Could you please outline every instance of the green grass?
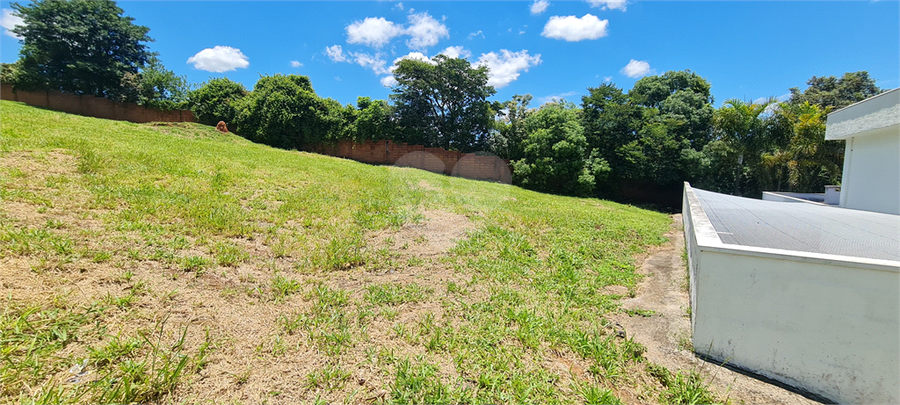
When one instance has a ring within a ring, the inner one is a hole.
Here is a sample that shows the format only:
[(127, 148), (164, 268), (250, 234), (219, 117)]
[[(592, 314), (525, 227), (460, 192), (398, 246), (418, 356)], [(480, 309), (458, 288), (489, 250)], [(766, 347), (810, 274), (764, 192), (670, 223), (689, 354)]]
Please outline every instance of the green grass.
[[(2, 337), (3, 365), (0, 398), (3, 402), (199, 402), (201, 397), (185, 397), (181, 388), (190, 381), (192, 392), (213, 395), (199, 374), (214, 346), (222, 344), (239, 368), (231, 370), (236, 387), (260, 383), (257, 371), (280, 361), (316, 361), (327, 366), (263, 388), (303, 402), (356, 402), (363, 399), (355, 380), (365, 367), (387, 393), (377, 401), (400, 403), (617, 403), (613, 388), (689, 403), (700, 391), (693, 377), (673, 375), (663, 389), (640, 386), (635, 373), (649, 374), (640, 344), (609, 334), (605, 314), (619, 311), (618, 297), (604, 293), (606, 285), (621, 285), (633, 291), (639, 281), (633, 257), (661, 242), (670, 222), (666, 215), (601, 200), (544, 195), (507, 185), (466, 180), (414, 170), (365, 165), (341, 159), (270, 148), (198, 124), (142, 125), (81, 117), (0, 101), (3, 118), (0, 158), (30, 159), (28, 165), (5, 166), (0, 180), (0, 199), (30, 207), (43, 216), (38, 222), (3, 211), (0, 223), (0, 256), (28, 260), (40, 281), (51, 285), (74, 274), (97, 275), (97, 289), (78, 293), (104, 306), (55, 308), (43, 302), (4, 301)], [(387, 249), (373, 242), (372, 232), (399, 232), (404, 225), (423, 222), (429, 209), (465, 215), (472, 223), (468, 236), (447, 253), (426, 259), (405, 256), (402, 248)], [(251, 345), (242, 345), (223, 333), (240, 327), (218, 323), (216, 314), (242, 311), (258, 314), (260, 334)], [(91, 384), (65, 384), (54, 377), (87, 357), (98, 378)], [(545, 365), (559, 353), (567, 353), (585, 366), (584, 375), (570, 376)], [(50, 163), (55, 153), (67, 157), (71, 167), (48, 176), (29, 170), (29, 165)], [(405, 277), (378, 281), (375, 277), (396, 272)], [(161, 320), (171, 317), (169, 328), (163, 334)]]

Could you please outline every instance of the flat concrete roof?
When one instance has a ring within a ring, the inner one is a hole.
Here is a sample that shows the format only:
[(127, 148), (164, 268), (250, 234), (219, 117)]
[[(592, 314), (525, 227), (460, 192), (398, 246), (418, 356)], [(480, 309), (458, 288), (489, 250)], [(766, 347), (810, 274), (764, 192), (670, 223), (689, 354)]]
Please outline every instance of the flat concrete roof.
[(900, 215), (896, 215), (810, 204), (766, 201), (722, 194), (693, 188), (694, 192), (722, 243), (728, 244), (865, 258), (900, 261)]

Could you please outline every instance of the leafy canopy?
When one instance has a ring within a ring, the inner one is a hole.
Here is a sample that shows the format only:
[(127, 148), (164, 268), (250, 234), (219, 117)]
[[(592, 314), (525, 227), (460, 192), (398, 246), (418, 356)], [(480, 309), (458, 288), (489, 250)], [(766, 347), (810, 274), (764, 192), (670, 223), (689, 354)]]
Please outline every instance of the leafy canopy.
[(144, 43), (152, 41), (148, 34), (150, 28), (132, 24), (133, 18), (122, 15), (124, 11), (111, 1), (57, 1), (38, 0), (26, 5), (11, 3), (12, 8), (22, 17), (24, 23), (11, 30), (23, 38), (20, 53), (21, 61), (15, 86), (28, 90), (55, 90), (113, 98), (120, 98), (122, 80), (127, 73), (135, 74), (150, 61), (151, 54)]
[(188, 93), (187, 97), (188, 103), (198, 122), (209, 125), (216, 125), (219, 121), (233, 122), (238, 113), (236, 103), (249, 94), (243, 85), (225, 78), (214, 78), (203, 84), (198, 88)]
[(807, 102), (812, 105), (818, 105), (824, 108), (831, 107), (838, 109), (881, 93), (881, 89), (875, 85), (875, 80), (869, 76), (867, 71), (846, 72), (842, 77), (838, 78), (834, 76), (812, 77), (806, 83), (809, 87), (802, 92), (796, 87), (790, 89), (791, 94), (790, 103), (794, 105), (801, 105)]
[(486, 66), (472, 67), (467, 60), (439, 55), (428, 61), (404, 59), (398, 61), (393, 75), (398, 83), (393, 89), (392, 97), (401, 129), (407, 142), (439, 147), (467, 152), (483, 149), (491, 128), (491, 103), (486, 100), (497, 91), (491, 86), (487, 86), (488, 70)]

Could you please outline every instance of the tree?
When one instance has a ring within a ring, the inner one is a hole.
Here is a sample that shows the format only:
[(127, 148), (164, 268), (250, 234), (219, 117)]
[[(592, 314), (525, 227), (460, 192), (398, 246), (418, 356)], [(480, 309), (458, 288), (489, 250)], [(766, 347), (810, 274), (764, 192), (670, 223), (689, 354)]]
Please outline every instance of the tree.
[(599, 155), (608, 162), (611, 168), (610, 178), (615, 181), (626, 177), (626, 172), (633, 161), (626, 160), (621, 148), (638, 140), (643, 117), (643, 107), (631, 103), (628, 96), (612, 83), (607, 83), (594, 88), (588, 88), (589, 94), (582, 97), (582, 113), (581, 118), (589, 148), (596, 150)]
[(358, 97), (357, 104), (358, 113), (355, 121), (356, 131), (355, 136), (351, 138), (356, 141), (371, 140), (393, 139), (396, 130), (393, 120), (391, 106), (384, 100), (372, 100), (368, 97)]
[(249, 94), (247, 90), (241, 84), (225, 78), (214, 78), (203, 84), (198, 88), (188, 93), (187, 98), (189, 107), (197, 118), (198, 122), (208, 125), (216, 125), (220, 120), (229, 123), (233, 123), (238, 113), (237, 105), (240, 100)]
[[(189, 89), (186, 78), (166, 69), (156, 56), (151, 58), (147, 66), (142, 69), (139, 74), (126, 73), (123, 78), (123, 88), (132, 86), (136, 95), (136, 102), (141, 105), (163, 110), (170, 110), (182, 107), (186, 100)], [(134, 84), (124, 84), (133, 80)]]
[(528, 135), (524, 142), (524, 158), (513, 162), (515, 182), (523, 187), (543, 192), (574, 195), (590, 195), (594, 190), (597, 180), (601, 179), (610, 170), (605, 160), (590, 152), (574, 104), (568, 103), (548, 103), (527, 117), (525, 121), (526, 131)]
[(791, 94), (790, 105), (801, 105), (807, 102), (812, 105), (818, 105), (824, 108), (830, 107), (838, 109), (881, 93), (881, 89), (875, 85), (875, 80), (869, 76), (867, 71), (847, 72), (840, 79), (833, 76), (821, 77), (814, 76), (806, 82), (809, 87), (802, 92), (796, 87), (790, 89)]
[(533, 97), (530, 94), (522, 95), (515, 94), (512, 99), (499, 105), (497, 109), (497, 113), (499, 120), (496, 124), (496, 131), (489, 141), (488, 149), (493, 153), (503, 158), (511, 160), (521, 159), (524, 155), (524, 141), (527, 136), (525, 128), (525, 121), (530, 112), (528, 106)]
[[(762, 163), (769, 173), (769, 177), (780, 183), (786, 177), (791, 191), (800, 192), (820, 192), (827, 184), (840, 184), (841, 172), (844, 154), (844, 141), (825, 141), (825, 118), (830, 109), (804, 102), (798, 105), (783, 103), (775, 114), (779, 117), (783, 117), (785, 121), (792, 123), (793, 134), (787, 147), (780, 149), (773, 153), (767, 153), (762, 156)], [(775, 188), (780, 189), (779, 183)]]
[(23, 38), (20, 51), (21, 63), (17, 83), (18, 88), (29, 90), (56, 90), (80, 94), (89, 94), (102, 97), (117, 98), (121, 91), (121, 85), (126, 73), (135, 74), (150, 61), (151, 54), (144, 43), (152, 41), (148, 34), (149, 28), (132, 24), (133, 18), (121, 15), (124, 11), (111, 1), (59, 1), (37, 0), (27, 5), (12, 3), (12, 8), (22, 17), (24, 24), (14, 28), (12, 32)]
[(659, 110), (658, 120), (676, 120), (677, 124), (674, 129), (678, 136), (689, 141), (692, 148), (699, 150), (710, 140), (710, 125), (715, 110), (712, 106), (713, 98), (710, 92), (711, 85), (703, 78), (689, 70), (683, 71), (671, 71), (659, 76), (647, 76), (637, 81), (629, 93), (629, 98), (633, 104)]
[(483, 149), (491, 128), (491, 105), (486, 99), (495, 93), (494, 87), (488, 85), (488, 67), (482, 66), (473, 68), (467, 60), (438, 55), (429, 62), (404, 58), (397, 63), (394, 76), (398, 83), (393, 89), (392, 99), (398, 116), (398, 122), (406, 141), (465, 152)]
[(323, 100), (316, 95), (307, 76), (277, 74), (273, 76), (264, 76), (259, 79), (251, 93), (237, 104), (238, 114), (236, 118), (237, 132), (251, 141), (288, 149), (301, 147), (310, 143), (339, 139), (342, 126), (342, 105), (331, 99)]
[(741, 195), (743, 178), (747, 175), (745, 167), (754, 168), (768, 141), (767, 122), (769, 117), (764, 114), (775, 102), (773, 97), (760, 103), (748, 102), (736, 99), (729, 99), (716, 113), (714, 120), (715, 136), (727, 145), (736, 157), (733, 172), (734, 177), (733, 190), (733, 195)]

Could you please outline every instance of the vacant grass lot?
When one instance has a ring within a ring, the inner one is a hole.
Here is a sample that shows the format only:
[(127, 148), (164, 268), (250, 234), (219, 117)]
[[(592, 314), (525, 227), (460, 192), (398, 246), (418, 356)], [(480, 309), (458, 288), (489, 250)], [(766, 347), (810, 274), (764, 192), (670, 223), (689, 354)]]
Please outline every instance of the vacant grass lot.
[(509, 186), (436, 175), (417, 170), (370, 166), (344, 160), (260, 146), (197, 124), (138, 125), (69, 115), (2, 100), (0, 247), (0, 344), (0, 402), (81, 403), (179, 402), (518, 403), (714, 402), (696, 375), (676, 374), (643, 359), (643, 348), (603, 318), (619, 309), (617, 301), (636, 287), (635, 258), (662, 239), (670, 221), (665, 215), (604, 201), (544, 195)]

